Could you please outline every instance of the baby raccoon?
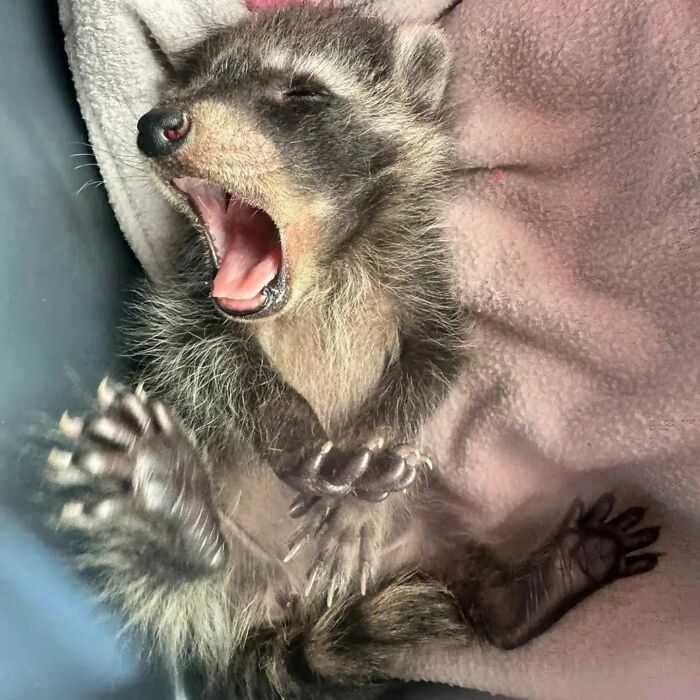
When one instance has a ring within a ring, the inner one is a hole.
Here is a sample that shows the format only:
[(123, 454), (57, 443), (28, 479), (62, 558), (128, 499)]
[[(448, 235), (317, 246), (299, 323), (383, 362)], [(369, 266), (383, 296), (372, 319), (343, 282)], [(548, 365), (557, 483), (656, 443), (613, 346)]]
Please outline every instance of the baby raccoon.
[(191, 223), (175, 247), (172, 277), (145, 288), (134, 314), (135, 351), (140, 373), (134, 390), (106, 381), (99, 387), (97, 411), (85, 419), (64, 416), (59, 426), (75, 444), (71, 451), (52, 450), (49, 472), (57, 483), (71, 486), (60, 521), (86, 533), (85, 561), (99, 570), (104, 592), (122, 606), (132, 624), (148, 632), (172, 664), (199, 663), (208, 677), (208, 698), (283, 698), (371, 697), (389, 680), (389, 658), (420, 642), (467, 645), (477, 640), (512, 649), (540, 633), (580, 600), (613, 580), (653, 569), (657, 555), (636, 552), (657, 540), (658, 528), (635, 529), (645, 512), (634, 507), (612, 518), (613, 497), (605, 494), (587, 511), (577, 500), (549, 542), (517, 566), (507, 566), (470, 540), (441, 504), (436, 475), (421, 442), (421, 426), (437, 410), (464, 364), (468, 317), (453, 293), (440, 218), (451, 193), (455, 157), (444, 105), (451, 64), (446, 40), (435, 26), (400, 26), (357, 11), (300, 7), (259, 12), (175, 58), (172, 77), (158, 106), (138, 121), (138, 143), (165, 195)]

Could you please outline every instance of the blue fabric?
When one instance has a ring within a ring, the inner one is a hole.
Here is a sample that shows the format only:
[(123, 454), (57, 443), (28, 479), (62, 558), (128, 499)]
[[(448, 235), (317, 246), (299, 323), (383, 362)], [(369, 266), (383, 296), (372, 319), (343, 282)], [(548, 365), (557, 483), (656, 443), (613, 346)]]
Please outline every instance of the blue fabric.
[(90, 187), (75, 195), (85, 181), (100, 177), (95, 168), (73, 168), (92, 159), (70, 155), (89, 152), (67, 69), (54, 3), (35, 0), (0, 3), (0, 285), (0, 521), (0, 699), (5, 700), (133, 700), (171, 697), (164, 678), (149, 679), (135, 652), (119, 634), (120, 623), (96, 604), (90, 590), (76, 578), (66, 559), (48, 545), (33, 500), (43, 460), (23, 437), (27, 431), (44, 432), (64, 409), (84, 410), (101, 376), (115, 368), (115, 331), (126, 286), (138, 269), (120, 235), (103, 192)]

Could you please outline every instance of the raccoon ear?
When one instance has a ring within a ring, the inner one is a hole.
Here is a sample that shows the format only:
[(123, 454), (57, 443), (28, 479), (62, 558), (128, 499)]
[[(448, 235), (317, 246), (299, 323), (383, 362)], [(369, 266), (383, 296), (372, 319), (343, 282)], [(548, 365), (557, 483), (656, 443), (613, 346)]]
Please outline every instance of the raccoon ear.
[(434, 114), (443, 104), (451, 70), (451, 54), (445, 36), (439, 28), (431, 25), (411, 25), (399, 29), (396, 39), (395, 56), (395, 73), (407, 100), (420, 112), (429, 115)]

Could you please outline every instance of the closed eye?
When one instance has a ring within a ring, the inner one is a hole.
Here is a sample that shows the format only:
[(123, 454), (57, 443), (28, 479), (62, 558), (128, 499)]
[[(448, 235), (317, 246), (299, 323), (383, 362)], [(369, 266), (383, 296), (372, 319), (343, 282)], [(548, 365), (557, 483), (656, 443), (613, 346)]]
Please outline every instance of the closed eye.
[(327, 98), (331, 95), (325, 87), (315, 84), (305, 83), (290, 86), (282, 89), (281, 94), (284, 99), (295, 100), (311, 100)]

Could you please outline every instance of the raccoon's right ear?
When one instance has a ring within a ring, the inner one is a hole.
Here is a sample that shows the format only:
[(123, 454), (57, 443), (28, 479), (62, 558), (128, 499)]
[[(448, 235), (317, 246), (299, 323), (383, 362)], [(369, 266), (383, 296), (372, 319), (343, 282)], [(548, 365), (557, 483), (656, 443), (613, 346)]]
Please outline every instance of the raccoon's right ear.
[(399, 29), (396, 36), (395, 57), (395, 75), (407, 100), (419, 112), (429, 116), (435, 113), (443, 104), (452, 66), (451, 53), (445, 36), (439, 28), (431, 25), (408, 25)]

